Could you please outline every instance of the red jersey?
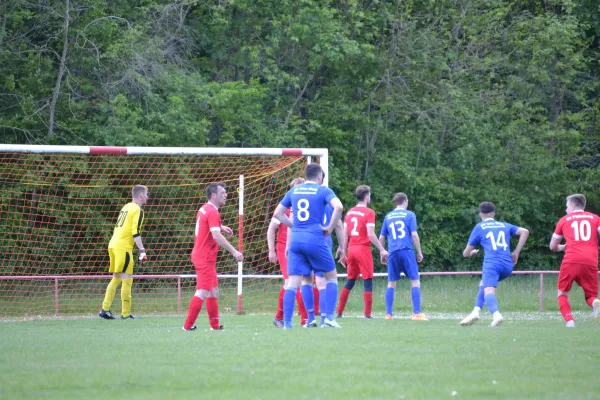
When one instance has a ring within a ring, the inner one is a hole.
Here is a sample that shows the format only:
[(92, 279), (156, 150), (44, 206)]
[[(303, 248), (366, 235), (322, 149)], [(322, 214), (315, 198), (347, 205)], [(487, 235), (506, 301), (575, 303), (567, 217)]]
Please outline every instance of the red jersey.
[(358, 245), (365, 245), (370, 246), (371, 242), (368, 234), (367, 227), (370, 226), (375, 227), (375, 212), (366, 206), (355, 206), (346, 213), (344, 220), (346, 227), (346, 234), (349, 238), (349, 246)]
[[(287, 242), (287, 232), (288, 228), (277, 219), (278, 218), (272, 217), (276, 224), (277, 223), (279, 227), (278, 226), (277, 240), (276, 238), (277, 243), (282, 244), (286, 244)], [(290, 215), (290, 211), (289, 208), (286, 212), (286, 215), (289, 219)]]
[(562, 217), (558, 223), (554, 232), (554, 237), (560, 239), (564, 238), (566, 242), (565, 255), (563, 259), (563, 263), (572, 263), (598, 266), (598, 235), (600, 227), (600, 217), (592, 213), (581, 211), (576, 211)]
[(196, 220), (194, 246), (191, 255), (192, 261), (195, 265), (204, 262), (216, 262), (219, 246), (212, 236), (212, 231), (221, 231), (221, 220), (219, 211), (212, 203), (208, 202), (201, 207), (197, 213)]

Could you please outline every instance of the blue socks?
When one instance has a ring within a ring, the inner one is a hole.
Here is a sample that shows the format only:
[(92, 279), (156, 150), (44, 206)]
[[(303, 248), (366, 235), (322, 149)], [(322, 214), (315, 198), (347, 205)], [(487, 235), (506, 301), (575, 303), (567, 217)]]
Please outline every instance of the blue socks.
[(386, 314), (392, 315), (392, 311), (394, 300), (395, 288), (392, 288), (388, 287), (386, 291), (385, 299), (386, 307)]
[(489, 295), (485, 295), (485, 303), (488, 309), (492, 315), (496, 312), (498, 311), (498, 303), (495, 294), (487, 294)]
[(338, 285), (337, 280), (327, 281), (327, 285), (325, 290), (326, 306), (326, 310), (325, 308), (326, 315), (329, 320), (334, 320), (334, 315), (338, 294)]
[(320, 325), (324, 325), (324, 321), (327, 315), (325, 310), (326, 310), (327, 305), (326, 289), (323, 289), (319, 290), (319, 304), (321, 316)]
[(301, 291), (302, 297), (308, 316), (307, 323), (315, 320), (314, 300), (313, 289), (312, 285), (301, 285)]
[(421, 304), (420, 287), (412, 287), (411, 290), (411, 295), (413, 306), (413, 313), (418, 315), (421, 311)]
[(480, 287), (479, 285), (479, 289), (475, 302), (475, 307), (483, 308), (484, 302), (484, 288), (482, 284)]
[(284, 328), (292, 328), (292, 319), (294, 312), (296, 298), (297, 288), (286, 288), (284, 295), (283, 301), (284, 323)]

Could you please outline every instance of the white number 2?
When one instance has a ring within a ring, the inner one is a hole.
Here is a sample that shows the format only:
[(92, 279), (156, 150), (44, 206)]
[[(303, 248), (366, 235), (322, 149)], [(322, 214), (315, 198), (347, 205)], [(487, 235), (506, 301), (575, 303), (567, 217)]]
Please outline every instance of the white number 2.
[(310, 214), (308, 210), (309, 205), (309, 201), (306, 199), (300, 199), (297, 204), (297, 211), (296, 215), (297, 215), (299, 221), (307, 221), (309, 218)]
[(493, 232), (490, 231), (486, 236), (487, 239), (488, 237), (491, 241), (493, 250), (495, 251), (499, 248), (497, 247), (502, 247), (504, 251), (506, 251), (508, 246), (506, 242), (506, 239), (504, 231), (502, 231), (498, 232), (498, 236), (499, 237), (495, 238)]
[(351, 231), (351, 236), (359, 236), (359, 232), (357, 231), (358, 225), (358, 219), (355, 217), (354, 217), (350, 220), (354, 225)]
[(575, 221), (570, 225), (573, 229), (576, 241), (586, 241), (590, 240), (591, 236), (591, 226), (588, 220), (581, 221)]

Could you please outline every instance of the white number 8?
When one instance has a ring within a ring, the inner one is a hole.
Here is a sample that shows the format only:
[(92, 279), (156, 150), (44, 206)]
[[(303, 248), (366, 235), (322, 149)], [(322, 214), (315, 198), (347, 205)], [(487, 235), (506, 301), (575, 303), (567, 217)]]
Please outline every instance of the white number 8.
[(308, 220), (310, 215), (308, 209), (309, 205), (309, 201), (306, 199), (300, 199), (297, 204), (297, 212), (296, 214), (299, 221), (306, 221)]

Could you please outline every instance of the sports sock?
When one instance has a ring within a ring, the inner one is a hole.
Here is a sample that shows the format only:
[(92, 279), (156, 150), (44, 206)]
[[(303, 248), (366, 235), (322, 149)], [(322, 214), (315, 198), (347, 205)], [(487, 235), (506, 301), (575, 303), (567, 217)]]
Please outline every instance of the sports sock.
[(326, 309), (324, 310), (328, 319), (333, 320), (335, 311), (338, 294), (338, 286), (337, 279), (333, 280), (328, 280), (325, 292), (326, 302), (325, 300)]
[(586, 303), (590, 306), (588, 307), (593, 307), (593, 302), (598, 298), (596, 297), (588, 297), (587, 299), (586, 297)]
[(386, 291), (385, 301), (386, 305), (386, 314), (392, 315), (393, 306), (394, 300), (395, 288), (392, 288), (388, 287)]
[(558, 302), (560, 311), (566, 323), (567, 322), (573, 319), (572, 313), (571, 311), (571, 307), (567, 296), (563, 295), (559, 295), (561, 296), (558, 296)]
[(283, 320), (283, 299), (285, 291), (285, 289), (283, 286), (280, 290), (278, 297), (277, 310), (275, 318), (279, 320)]
[(298, 303), (298, 311), (301, 317), (301, 323), (305, 323), (308, 318), (308, 316), (304, 302), (302, 297), (302, 293), (301, 290), (297, 290), (296, 295), (296, 300)]
[(325, 321), (326, 315), (325, 311), (327, 306), (326, 303), (327, 296), (326, 295), (326, 289), (322, 289), (318, 291), (319, 295), (319, 304), (321, 320), (320, 319), (320, 324), (323, 325)]
[(284, 327), (288, 328), (292, 328), (292, 319), (294, 311), (294, 307), (296, 299), (297, 288), (293, 287), (291, 288), (286, 288), (283, 301)]
[(478, 293), (475, 300), (475, 307), (479, 307), (480, 309), (483, 307), (484, 303), (484, 288), (482, 284), (479, 288)]
[(317, 287), (313, 287), (312, 290), (313, 290), (313, 294), (315, 310), (315, 314), (319, 314), (324, 311), (320, 309), (321, 302), (320, 299), (320, 292)]
[(421, 302), (420, 287), (412, 287), (411, 290), (411, 295), (413, 306), (413, 313), (416, 314), (420, 314), (421, 312)]
[(210, 327), (214, 329), (219, 329), (220, 326), (218, 304), (218, 299), (213, 297), (208, 297), (206, 300), (206, 308), (208, 316)]
[(368, 317), (371, 317), (372, 309), (372, 300), (373, 302), (372, 292), (364, 292), (363, 296), (364, 302), (364, 315)]
[(485, 296), (485, 303), (488, 309), (492, 315), (496, 312), (498, 311), (498, 303), (495, 294), (491, 293), (486, 295)]
[(315, 313), (314, 304), (315, 300), (313, 294), (312, 285), (304, 284), (301, 287), (301, 291), (304, 304), (306, 311), (308, 315), (307, 322), (311, 322), (315, 320)]
[(132, 291), (133, 277), (128, 279), (123, 279), (122, 282), (121, 294), (122, 304), (122, 317), (126, 317), (130, 316), (131, 310), (132, 295)]
[(189, 330), (194, 324), (202, 308), (203, 300), (199, 297), (193, 296), (188, 309), (188, 315), (184, 323), (184, 329)]
[(342, 288), (342, 290), (340, 296), (339, 304), (338, 305), (337, 314), (342, 315), (344, 311), (350, 292), (350, 291), (346, 286)]
[(117, 287), (118, 287), (122, 280), (118, 278), (113, 277), (107, 287), (105, 297), (102, 304), (102, 309), (106, 311), (109, 311), (115, 296)]

